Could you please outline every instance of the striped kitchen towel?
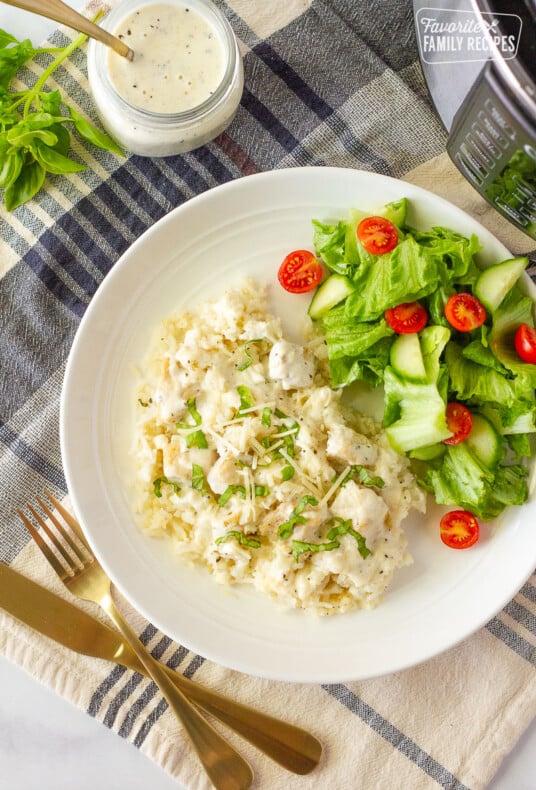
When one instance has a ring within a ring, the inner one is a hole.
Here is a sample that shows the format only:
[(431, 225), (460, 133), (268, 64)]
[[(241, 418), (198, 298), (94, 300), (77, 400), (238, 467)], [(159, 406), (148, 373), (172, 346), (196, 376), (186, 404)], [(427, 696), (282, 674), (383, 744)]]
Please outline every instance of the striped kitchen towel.
[[(51, 177), (36, 199), (9, 214), (2, 209), (0, 243), (0, 483), (4, 502), (0, 514), (0, 559), (60, 594), (67, 594), (32, 545), (16, 514), (30, 495), (47, 488), (60, 497), (66, 494), (58, 437), (59, 400), (66, 359), (78, 324), (100, 283), (121, 254), (148, 228), (171, 209), (215, 185), (259, 171), (308, 165), (347, 167), (384, 173), (423, 186), (465, 209), (498, 236), (515, 253), (534, 255), (533, 244), (488, 207), (455, 170), (445, 153), (446, 136), (429, 101), (418, 62), (411, 3), (392, 0), (276, 0), (266, 4), (253, 0), (217, 0), (236, 32), (244, 58), (245, 89), (236, 119), (219, 138), (195, 152), (160, 160), (132, 156), (125, 159), (77, 143), (74, 153), (89, 169), (67, 177)], [(155, 655), (196, 680), (315, 732), (327, 747), (321, 765), (308, 777), (289, 775), (243, 743), (232, 739), (250, 760), (256, 773), (255, 787), (269, 790), (344, 789), (478, 790), (485, 787), (536, 713), (536, 579), (534, 575), (500, 614), (465, 642), (420, 666), (379, 679), (332, 685), (286, 684), (244, 676), (214, 664), (174, 643), (126, 606), (131, 621)], [(63, 650), (0, 611), (0, 652), (142, 750), (190, 790), (209, 785), (154, 684), (129, 671)], [(78, 50), (55, 74), (57, 85), (80, 112), (96, 119), (87, 86), (85, 50)], [(22, 70), (21, 83), (31, 85), (48, 61), (45, 54)], [(71, 34), (58, 29), (52, 41), (65, 44)]]

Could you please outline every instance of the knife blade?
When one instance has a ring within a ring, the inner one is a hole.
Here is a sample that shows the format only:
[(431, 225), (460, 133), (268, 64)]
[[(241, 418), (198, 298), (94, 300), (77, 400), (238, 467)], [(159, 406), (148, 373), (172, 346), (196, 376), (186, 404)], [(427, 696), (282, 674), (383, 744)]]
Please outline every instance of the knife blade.
[(0, 563), (0, 605), (9, 613), (42, 634), (77, 652), (88, 656), (101, 658), (116, 662), (143, 674), (144, 668), (128, 644), (124, 642), (120, 634), (77, 607), (24, 576), (7, 565)]
[[(0, 607), (31, 628), (78, 653), (115, 662), (147, 676), (147, 672), (132, 650), (119, 633), (66, 600), (39, 585), (0, 561)], [(237, 732), (287, 770), (303, 775), (316, 768), (322, 753), (322, 746), (314, 736), (301, 728), (268, 715), (200, 685), (168, 667), (163, 665), (170, 678), (198, 706)]]

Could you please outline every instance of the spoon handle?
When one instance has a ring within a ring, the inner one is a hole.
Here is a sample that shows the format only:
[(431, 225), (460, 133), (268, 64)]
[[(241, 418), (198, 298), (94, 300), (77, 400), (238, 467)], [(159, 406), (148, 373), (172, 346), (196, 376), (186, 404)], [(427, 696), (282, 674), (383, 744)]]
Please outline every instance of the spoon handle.
[(85, 34), (109, 46), (120, 55), (132, 61), (134, 55), (133, 51), (122, 41), (88, 19), (60, 0), (1, 0), (7, 4), (46, 17)]

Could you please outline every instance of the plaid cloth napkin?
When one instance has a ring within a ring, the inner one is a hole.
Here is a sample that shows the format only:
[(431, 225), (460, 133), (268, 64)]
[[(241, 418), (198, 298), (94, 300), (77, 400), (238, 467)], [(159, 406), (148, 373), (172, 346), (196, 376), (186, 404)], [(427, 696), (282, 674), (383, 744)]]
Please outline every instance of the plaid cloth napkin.
[[(154, 222), (187, 199), (225, 181), (267, 169), (307, 165), (330, 165), (375, 171), (415, 182), (461, 206), (494, 232), (515, 253), (531, 253), (533, 244), (492, 211), (459, 175), (444, 152), (446, 137), (428, 99), (417, 58), (411, 3), (392, 0), (276, 0), (267, 4), (250, 0), (217, 0), (238, 36), (244, 57), (246, 81), (241, 107), (231, 127), (215, 141), (195, 152), (163, 160), (118, 157), (78, 145), (74, 154), (90, 166), (72, 177), (52, 177), (37, 199), (9, 214), (2, 210), (0, 248), (0, 479), (3, 501), (0, 517), (0, 559), (62, 595), (66, 592), (34, 548), (15, 514), (28, 497), (47, 488), (60, 497), (66, 493), (58, 442), (58, 408), (65, 363), (77, 325), (96, 290), (118, 257)], [(172, 642), (125, 605), (130, 619), (154, 654), (195, 680), (312, 730), (326, 745), (323, 761), (314, 773), (303, 778), (288, 774), (240, 740), (232, 739), (253, 764), (257, 788), (418, 789), (477, 790), (485, 786), (536, 713), (536, 579), (533, 575), (513, 601), (483, 629), (447, 653), (417, 667), (384, 678), (338, 685), (292, 685), (247, 677), (217, 666)], [(154, 685), (135, 673), (64, 650), (0, 611), (0, 652), (131, 742), (191, 790), (208, 787), (207, 780)], [(87, 85), (85, 51), (78, 51), (55, 75), (61, 90), (77, 108), (95, 119)], [(24, 69), (21, 80), (31, 85), (47, 58)], [(56, 31), (53, 42), (65, 44), (71, 33)]]

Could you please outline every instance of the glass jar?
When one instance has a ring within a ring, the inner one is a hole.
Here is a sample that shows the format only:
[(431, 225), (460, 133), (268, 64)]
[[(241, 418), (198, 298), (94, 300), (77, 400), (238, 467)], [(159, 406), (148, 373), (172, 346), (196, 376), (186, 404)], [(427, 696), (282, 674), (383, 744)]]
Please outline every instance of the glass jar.
[(179, 11), (189, 10), (201, 17), (214, 33), (220, 46), (223, 59), (223, 75), (220, 82), (210, 94), (196, 106), (177, 112), (157, 112), (138, 106), (118, 91), (110, 76), (110, 57), (121, 58), (108, 47), (92, 39), (88, 46), (88, 73), (90, 87), (98, 114), (104, 127), (120, 146), (134, 154), (151, 157), (164, 157), (196, 149), (218, 136), (231, 122), (239, 105), (243, 88), (243, 66), (237, 42), (232, 29), (224, 15), (208, 0), (123, 0), (102, 19), (101, 26), (115, 34), (123, 21), (132, 14), (153, 7), (171, 6)]

